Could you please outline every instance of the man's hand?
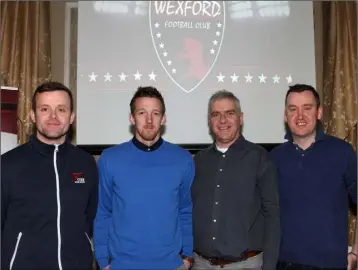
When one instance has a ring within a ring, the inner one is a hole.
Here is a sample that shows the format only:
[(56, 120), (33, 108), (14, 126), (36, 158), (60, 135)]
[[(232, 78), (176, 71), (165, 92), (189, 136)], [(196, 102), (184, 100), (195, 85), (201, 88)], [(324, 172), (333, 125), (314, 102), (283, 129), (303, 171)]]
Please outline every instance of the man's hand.
[(192, 266), (194, 262), (193, 258), (186, 256), (183, 255), (182, 257), (183, 263), (185, 267), (185, 269), (190, 269)]
[(356, 269), (357, 265), (357, 254), (356, 254), (352, 252), (350, 252), (349, 254), (348, 252), (348, 256), (347, 258), (348, 262), (348, 266), (347, 270), (352, 270)]
[(110, 265), (109, 265), (104, 268), (102, 269), (105, 270), (110, 270)]
[(183, 259), (183, 262), (186, 269), (190, 269), (192, 265), (192, 263), (187, 259)]

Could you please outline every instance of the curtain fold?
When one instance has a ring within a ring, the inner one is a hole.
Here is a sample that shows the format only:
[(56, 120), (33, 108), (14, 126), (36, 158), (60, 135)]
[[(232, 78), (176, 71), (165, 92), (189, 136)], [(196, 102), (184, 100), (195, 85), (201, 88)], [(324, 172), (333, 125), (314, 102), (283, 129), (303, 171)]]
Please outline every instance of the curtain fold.
[[(357, 51), (357, 1), (322, 1), (323, 39), (323, 87), (322, 94), (324, 115), (323, 122), (326, 132), (331, 135), (344, 139), (350, 143), (357, 151)], [(356, 218), (355, 205), (349, 213), (349, 245), (353, 243), (355, 231)]]
[(22, 123), (19, 127), (18, 135), (19, 143), (23, 143), (27, 141), (29, 132), (31, 131), (31, 124), (27, 114), (31, 108), (31, 100), (33, 92), (38, 85), (46, 81), (49, 81), (51, 77), (51, 70), (50, 51), (51, 47), (50, 32), (50, 3), (46, 1), (0, 1), (1, 19), (1, 75), (4, 85), (18, 87), (19, 91), (18, 116)]

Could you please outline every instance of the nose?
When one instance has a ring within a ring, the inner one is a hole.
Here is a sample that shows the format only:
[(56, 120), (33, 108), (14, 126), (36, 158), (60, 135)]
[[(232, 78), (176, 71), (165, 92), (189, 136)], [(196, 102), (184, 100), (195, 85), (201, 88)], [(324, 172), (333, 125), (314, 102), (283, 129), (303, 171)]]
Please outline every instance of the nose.
[(148, 114), (147, 118), (147, 122), (150, 123), (152, 123), (152, 115), (150, 114)]
[(302, 119), (303, 117), (303, 110), (299, 109), (298, 111), (297, 109), (297, 113), (298, 115), (297, 114), (298, 119)]
[(56, 119), (57, 115), (56, 117), (56, 110), (51, 110), (50, 115), (50, 116), (52, 119)]
[(226, 120), (226, 116), (227, 115), (223, 114), (221, 115), (220, 116), (220, 121), (219, 119), (220, 123), (225, 123), (227, 119)]

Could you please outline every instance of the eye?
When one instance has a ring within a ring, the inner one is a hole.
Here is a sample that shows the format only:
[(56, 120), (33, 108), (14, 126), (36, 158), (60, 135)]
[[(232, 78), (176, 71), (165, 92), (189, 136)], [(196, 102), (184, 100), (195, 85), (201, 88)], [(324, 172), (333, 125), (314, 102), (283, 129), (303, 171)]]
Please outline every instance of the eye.
[(47, 108), (45, 107), (43, 107), (41, 108), (40, 109), (41, 112), (46, 112), (47, 110)]

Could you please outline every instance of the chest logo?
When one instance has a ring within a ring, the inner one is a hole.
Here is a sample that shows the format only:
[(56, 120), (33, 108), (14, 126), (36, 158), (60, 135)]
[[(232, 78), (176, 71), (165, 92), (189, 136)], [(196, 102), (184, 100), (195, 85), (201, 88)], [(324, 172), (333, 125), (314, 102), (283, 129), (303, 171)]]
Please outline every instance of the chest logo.
[(72, 179), (75, 184), (84, 184), (85, 182), (84, 174), (81, 172), (77, 173), (72, 173)]

